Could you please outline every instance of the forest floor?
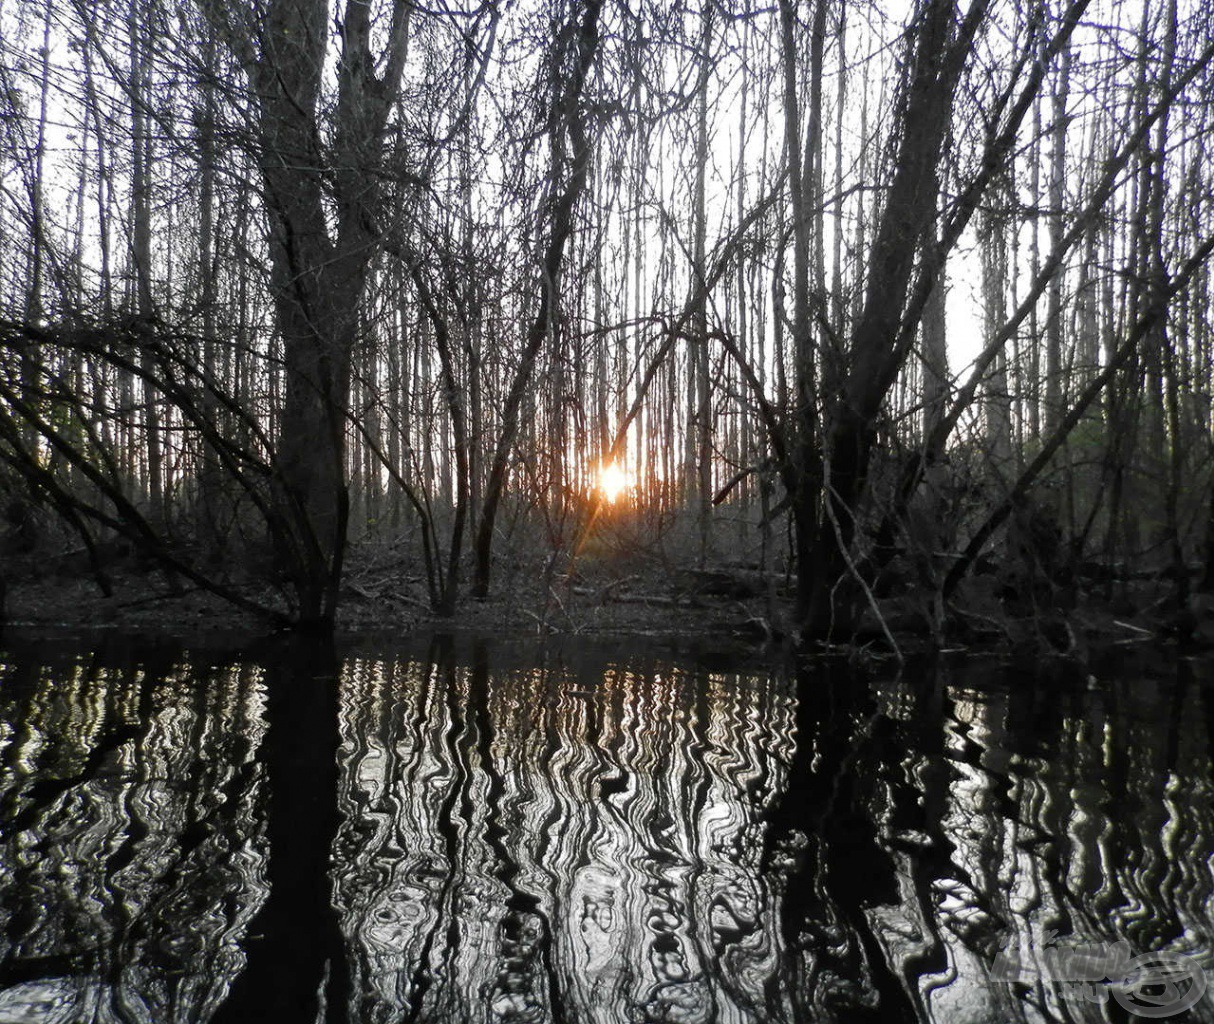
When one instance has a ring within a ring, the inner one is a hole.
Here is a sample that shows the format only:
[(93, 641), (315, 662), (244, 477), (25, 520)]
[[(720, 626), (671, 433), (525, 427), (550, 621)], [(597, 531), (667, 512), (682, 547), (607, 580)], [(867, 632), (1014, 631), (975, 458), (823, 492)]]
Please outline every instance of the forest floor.
[[(464, 595), (453, 617), (433, 614), (423, 581), (380, 553), (355, 550), (349, 556), (336, 630), (347, 635), (402, 634), (420, 630), (455, 630), (512, 637), (557, 635), (643, 641), (684, 640), (735, 651), (755, 648), (774, 638), (766, 599), (747, 592), (712, 593), (713, 584), (730, 583), (723, 574), (631, 574), (610, 579), (561, 576), (545, 579), (542, 565), (535, 574), (515, 570), (495, 588), (495, 596), (481, 602)], [(8, 582), (5, 622), (31, 632), (100, 629), (192, 639), (260, 637), (275, 628), (273, 623), (158, 569), (129, 560), (106, 566), (113, 593), (106, 597), (95, 580), (78, 569), (46, 571), (30, 560), (4, 567)], [(240, 590), (260, 604), (286, 609), (271, 587), (247, 585)]]
[[(513, 638), (559, 636), (645, 644), (677, 642), (715, 651), (736, 653), (778, 650), (792, 630), (791, 582), (784, 575), (726, 566), (702, 569), (672, 569), (668, 566), (586, 566), (575, 574), (557, 574), (543, 564), (518, 564), (500, 574), (492, 600), (462, 599), (455, 616), (443, 618), (432, 613), (425, 588), (412, 562), (389, 550), (353, 548), (349, 557), (337, 626), (338, 634), (400, 636), (422, 630), (453, 630)], [(1214, 646), (1214, 602), (1197, 599), (1179, 611), (1167, 599), (1168, 588), (1162, 581), (1140, 580), (1112, 588), (1099, 586), (1009, 597), (1007, 582), (981, 577), (968, 581), (948, 609), (933, 608), (910, 591), (875, 603), (862, 615), (857, 630), (838, 647), (884, 659), (892, 653), (891, 642), (904, 653), (931, 648), (1031, 651), (1081, 660), (1090, 648), (1176, 641), (1204, 647)], [(129, 558), (108, 567), (114, 592), (108, 598), (81, 568), (50, 567), (33, 559), (7, 564), (7, 623), (33, 632), (109, 630), (177, 638), (237, 642), (266, 635), (274, 626), (196, 587)], [(282, 604), (273, 591), (263, 586), (245, 591), (262, 604)]]

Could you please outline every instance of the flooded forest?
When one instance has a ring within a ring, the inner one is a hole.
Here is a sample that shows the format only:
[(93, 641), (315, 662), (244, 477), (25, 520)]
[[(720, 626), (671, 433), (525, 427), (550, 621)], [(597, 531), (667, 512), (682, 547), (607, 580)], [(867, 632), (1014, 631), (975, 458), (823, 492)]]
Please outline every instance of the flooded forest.
[(1214, 1022), (1214, 287), (1214, 5), (1193, 0), (470, 0), (0, 0), (0, 1024), (472, 1024), (581, 1024), (1120, 1024), (1141, 1018)]

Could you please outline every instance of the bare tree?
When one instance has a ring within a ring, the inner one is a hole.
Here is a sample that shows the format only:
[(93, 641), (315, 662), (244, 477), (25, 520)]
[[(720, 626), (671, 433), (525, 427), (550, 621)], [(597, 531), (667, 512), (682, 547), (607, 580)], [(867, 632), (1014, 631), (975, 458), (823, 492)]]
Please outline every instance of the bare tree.
[(529, 324), (522, 355), (502, 409), (502, 425), (494, 449), (474, 546), (475, 563), (474, 596), (487, 597), (491, 575), (491, 555), (498, 509), (505, 489), (511, 455), (518, 433), (522, 405), (539, 353), (552, 328), (560, 292), (560, 277), (567, 242), (573, 229), (574, 212), (587, 183), (593, 141), (587, 129), (583, 95), (599, 48), (599, 18), (602, 7), (601, 0), (585, 0), (578, 17), (566, 26), (558, 43), (553, 65), (560, 70), (554, 86), (552, 117), (552, 166), (549, 178), (550, 194), (547, 233), (534, 314)]
[(208, 10), (248, 73), (256, 111), (258, 159), (264, 187), (263, 200), (270, 219), (271, 286), (284, 355), (285, 390), (275, 463), (277, 503), (284, 528), (277, 539), (284, 564), (295, 585), (301, 623), (330, 626), (336, 610), (348, 520), (348, 493), (345, 471), (346, 423), (350, 394), (352, 353), (359, 327), (358, 311), (372, 258), (380, 247), (379, 205), (386, 125), (404, 69), (412, 6), (402, 0), (392, 3), (382, 55), (374, 54), (370, 4), (349, 0), (342, 13), (331, 151), (322, 150), (324, 108), (321, 103), (326, 56), (331, 41), (328, 4), (321, 0), (269, 0), (263, 9), (233, 14), (214, 4)]

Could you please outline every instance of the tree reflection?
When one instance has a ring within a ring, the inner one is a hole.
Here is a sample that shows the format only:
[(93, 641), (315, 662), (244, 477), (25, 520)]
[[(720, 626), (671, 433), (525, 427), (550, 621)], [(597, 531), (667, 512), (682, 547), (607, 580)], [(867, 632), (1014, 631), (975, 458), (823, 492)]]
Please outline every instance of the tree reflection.
[(0, 798), (4, 827), (0, 834), (0, 886), (3, 930), (0, 948), (0, 1020), (157, 1022), (205, 1020), (222, 996), (237, 931), (256, 898), (255, 806), (260, 794), (260, 777), (253, 759), (261, 731), (255, 670), (227, 664), (183, 666), (179, 651), (106, 643), (81, 658), (65, 657), (61, 647), (11, 655), (0, 686)]
[(898, 901), (894, 864), (878, 843), (872, 809), (880, 764), (871, 755), (885, 738), (873, 734), (886, 728), (889, 722), (877, 713), (871, 694), (837, 665), (802, 666), (796, 676), (795, 749), (783, 791), (769, 815), (765, 862), (776, 885), (787, 975), (802, 980), (791, 988), (794, 1019), (902, 1021), (918, 1016), (865, 914), (865, 909)]
[(247, 962), (214, 1019), (221, 1024), (252, 1021), (345, 1021), (350, 999), (349, 971), (330, 879), (331, 856), (340, 818), (337, 807), (340, 698), (338, 659), (331, 639), (297, 636), (283, 641), (283, 647), (270, 662), (265, 681), (267, 727), (258, 757), (265, 767), (268, 791), (266, 880), (269, 892), (245, 939)]
[[(997, 671), (983, 662), (923, 663), (894, 678), (860, 679), (842, 665), (804, 665), (792, 676), (717, 671), (638, 656), (603, 660), (558, 648), (524, 650), (438, 638), (407, 656), (337, 656), (331, 646), (295, 640), (255, 654), (260, 667), (168, 653), (105, 651), (77, 659), (10, 655), (0, 676), (0, 1020), (128, 1022), (289, 1021), (747, 1021), (1094, 1021), (1119, 1012), (1049, 974), (1072, 947), (1124, 942), (1132, 952), (1204, 954), (1214, 913), (1214, 789), (1210, 754), (1211, 704), (1204, 666), (1087, 679)], [(988, 975), (997, 950), (1020, 972), (1002, 981)], [(1186, 1019), (1211, 1019), (1208, 996)]]

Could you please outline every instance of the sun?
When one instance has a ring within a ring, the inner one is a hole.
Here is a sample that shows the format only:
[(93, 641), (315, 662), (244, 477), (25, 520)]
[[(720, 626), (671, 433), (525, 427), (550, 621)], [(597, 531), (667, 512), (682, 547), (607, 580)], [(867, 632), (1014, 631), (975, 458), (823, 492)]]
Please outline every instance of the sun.
[(632, 488), (633, 484), (632, 475), (616, 463), (608, 463), (600, 468), (598, 476), (598, 488), (604, 499), (609, 503), (614, 504)]

